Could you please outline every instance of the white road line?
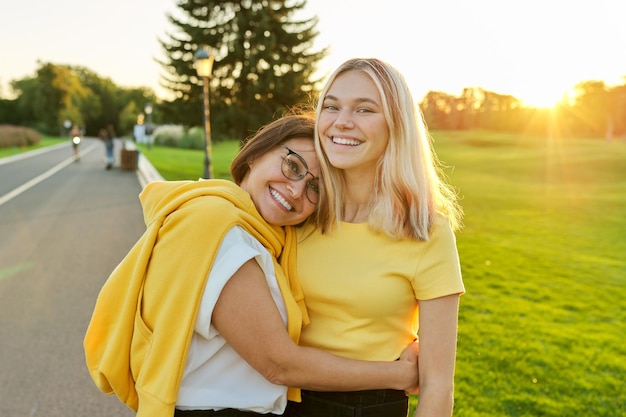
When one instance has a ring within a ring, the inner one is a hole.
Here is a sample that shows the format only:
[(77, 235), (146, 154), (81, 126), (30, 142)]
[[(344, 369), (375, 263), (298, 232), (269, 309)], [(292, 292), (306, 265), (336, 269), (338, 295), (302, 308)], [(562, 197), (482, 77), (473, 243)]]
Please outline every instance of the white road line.
[(10, 156), (2, 158), (0, 158), (0, 165), (1, 165), (34, 156), (43, 153), (48, 152), (61, 147), (66, 147), (70, 148), (71, 142), (64, 142), (55, 145), (44, 147), (31, 151), (25, 152)]
[[(46, 179), (53, 175), (60, 170), (74, 162), (73, 156), (58, 164), (50, 169), (18, 187), (14, 189), (8, 193), (0, 197), (0, 206)], [(80, 153), (81, 156), (86, 154), (92, 151), (98, 144), (93, 144)]]

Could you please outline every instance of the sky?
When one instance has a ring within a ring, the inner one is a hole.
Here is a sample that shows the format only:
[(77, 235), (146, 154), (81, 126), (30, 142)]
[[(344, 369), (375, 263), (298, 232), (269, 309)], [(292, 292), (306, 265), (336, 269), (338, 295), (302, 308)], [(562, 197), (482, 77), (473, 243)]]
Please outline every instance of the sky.
[[(302, 16), (319, 18), (316, 50), (328, 46), (330, 54), (320, 64), (320, 75), (327, 74), (346, 59), (357, 57), (375, 57), (385, 60), (402, 72), (410, 85), (417, 101), (429, 91), (439, 91), (458, 96), (465, 87), (480, 87), (497, 93), (513, 95), (531, 105), (542, 106), (552, 105), (581, 81), (602, 80), (609, 85), (625, 83), (626, 69), (626, 17), (622, 14), (621, 0), (308, 0)], [(83, 66), (123, 87), (151, 87), (162, 98), (167, 93), (158, 86), (162, 68), (155, 60), (163, 57), (158, 38), (166, 39), (170, 28), (165, 14), (176, 12), (176, 0), (32, 0), (23, 2), (0, 0), (0, 97), (11, 97), (9, 81), (34, 76), (40, 62)]]

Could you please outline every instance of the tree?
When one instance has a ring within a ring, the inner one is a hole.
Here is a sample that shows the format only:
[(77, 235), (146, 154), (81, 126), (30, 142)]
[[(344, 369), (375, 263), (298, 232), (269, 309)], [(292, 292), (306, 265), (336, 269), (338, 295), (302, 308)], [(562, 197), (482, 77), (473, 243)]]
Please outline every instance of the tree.
[(128, 89), (117, 87), (110, 78), (103, 78), (87, 68), (81, 67), (72, 67), (84, 86), (93, 92), (92, 100), (82, 110), (86, 123), (88, 132), (92, 135), (96, 136), (100, 129), (112, 124), (119, 135), (132, 132), (132, 129), (146, 102), (155, 102), (155, 95), (149, 88), (141, 87)]
[(21, 119), (18, 107), (17, 99), (6, 99), (0, 98), (0, 124), (12, 124), (16, 125), (21, 123)]
[(34, 128), (37, 127), (37, 119), (34, 110), (34, 104), (37, 99), (36, 89), (37, 87), (37, 78), (28, 77), (20, 80), (15, 80), (11, 82), (11, 87), (17, 93), (16, 104), (18, 115), (16, 118), (16, 124), (20, 124)]
[(85, 87), (89, 89), (92, 93), (88, 100), (84, 100), (84, 106), (81, 110), (85, 119), (85, 126), (89, 135), (96, 136), (101, 128), (105, 127), (110, 123), (116, 125), (118, 115), (121, 107), (116, 97), (118, 89), (111, 79), (107, 78), (103, 78), (94, 72), (84, 67), (77, 66), (72, 68), (74, 72)]
[(81, 110), (84, 106), (84, 102), (91, 94), (89, 89), (85, 88), (70, 67), (57, 65), (49, 63), (41, 63), (34, 78), (27, 78), (11, 82), (12, 87), (18, 94), (17, 105), (22, 123), (34, 127), (46, 133), (57, 134), (62, 125), (64, 120), (68, 120), (79, 125), (83, 125), (84, 119)]
[(610, 97), (611, 121), (614, 126), (614, 133), (617, 135), (622, 135), (626, 134), (626, 84), (615, 86), (609, 90)]
[(160, 41), (167, 57), (166, 62), (161, 62), (167, 74), (163, 79), (162, 85), (173, 92), (175, 99), (162, 107), (169, 120), (188, 125), (200, 125), (202, 121), (202, 80), (198, 79), (194, 67), (194, 54), (201, 45), (208, 45), (216, 57), (210, 87), (211, 122), (215, 138), (245, 138), (283, 111), (294, 106), (310, 102), (310, 96), (316, 93), (315, 86), (319, 80), (312, 79), (317, 64), (326, 54), (326, 49), (311, 53), (314, 40), (318, 34), (315, 29), (317, 17), (299, 20), (294, 17), (304, 8), (307, 0), (252, 0), (230, 1), (202, 0), (180, 0), (178, 4), (181, 13), (174, 16), (170, 14), (168, 18), (175, 30), (166, 41)]
[(40, 63), (35, 76), (13, 81), (11, 85), (17, 96), (11, 106), (14, 110), (9, 120), (14, 123), (29, 126), (50, 134), (64, 134), (62, 127), (65, 119), (86, 129), (86, 134), (96, 136), (99, 129), (112, 123), (119, 134), (130, 133), (135, 121), (147, 102), (156, 103), (154, 91), (144, 87), (126, 89), (117, 87), (111, 79), (102, 77), (85, 67)]
[(433, 91), (429, 91), (424, 97), (420, 103), (420, 108), (424, 116), (426, 122), (431, 129), (449, 130), (455, 128), (451, 119), (452, 108), (456, 99), (454, 96), (443, 92)]
[(609, 106), (609, 97), (605, 83), (602, 81), (587, 81), (578, 83), (575, 87), (575, 91), (576, 95), (574, 109), (578, 118), (577, 128), (583, 133), (601, 136), (605, 134), (610, 117)]

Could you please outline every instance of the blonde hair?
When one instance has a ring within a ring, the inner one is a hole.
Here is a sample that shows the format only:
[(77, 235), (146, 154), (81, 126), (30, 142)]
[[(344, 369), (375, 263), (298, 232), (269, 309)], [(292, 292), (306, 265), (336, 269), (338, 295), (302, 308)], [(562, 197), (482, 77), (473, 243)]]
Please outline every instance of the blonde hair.
[[(378, 164), (368, 223), (375, 230), (380, 231), (396, 239), (408, 238), (428, 241), (430, 229), (437, 215), (442, 214), (448, 218), (454, 230), (461, 226), (462, 209), (458, 206), (456, 193), (444, 180), (437, 157), (432, 148), (432, 141), (420, 111), (403, 76), (393, 67), (381, 60), (371, 59), (352, 59), (345, 62), (332, 73), (321, 93), (316, 112), (317, 121), (322, 110), (324, 99), (337, 76), (349, 71), (359, 71), (367, 75), (374, 83), (381, 97), (384, 116), (389, 130), (389, 143)], [(318, 126), (316, 126), (315, 145), (320, 163), (325, 192), (320, 197), (317, 225), (324, 234), (340, 222), (343, 214), (345, 181), (342, 170), (333, 167), (321, 149)]]

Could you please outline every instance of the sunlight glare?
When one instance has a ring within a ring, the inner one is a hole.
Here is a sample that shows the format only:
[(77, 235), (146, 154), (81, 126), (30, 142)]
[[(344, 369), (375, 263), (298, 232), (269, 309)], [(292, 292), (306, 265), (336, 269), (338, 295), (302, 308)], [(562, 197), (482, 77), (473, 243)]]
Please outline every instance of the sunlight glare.
[(520, 97), (524, 105), (532, 107), (549, 109), (554, 107), (568, 97), (569, 92), (565, 89), (561, 91), (555, 91), (555, 87), (547, 88), (540, 86), (533, 91), (527, 91), (523, 99)]

